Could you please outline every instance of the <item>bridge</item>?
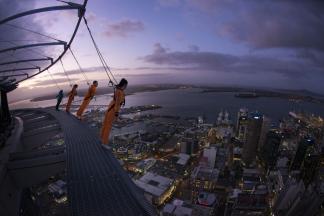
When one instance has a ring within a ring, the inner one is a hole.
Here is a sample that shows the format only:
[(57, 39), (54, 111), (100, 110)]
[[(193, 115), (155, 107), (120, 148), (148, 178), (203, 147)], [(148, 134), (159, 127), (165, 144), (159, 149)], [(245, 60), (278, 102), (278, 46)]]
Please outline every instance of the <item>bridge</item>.
[[(12, 121), (14, 125), (11, 135), (4, 146), (0, 150), (0, 211), (6, 215), (17, 215), (20, 207), (21, 201), (22, 190), (31, 186), (42, 182), (50, 177), (62, 171), (66, 170), (66, 177), (68, 193), (68, 199), (71, 215), (83, 216), (96, 215), (157, 215), (155, 208), (146, 200), (142, 191), (135, 185), (114, 156), (111, 151), (102, 147), (98, 137), (85, 123), (78, 120), (75, 117), (64, 112), (60, 112), (50, 109), (27, 109), (14, 112), (14, 117)], [(64, 144), (57, 146), (44, 146), (51, 138), (59, 133), (64, 138)]]

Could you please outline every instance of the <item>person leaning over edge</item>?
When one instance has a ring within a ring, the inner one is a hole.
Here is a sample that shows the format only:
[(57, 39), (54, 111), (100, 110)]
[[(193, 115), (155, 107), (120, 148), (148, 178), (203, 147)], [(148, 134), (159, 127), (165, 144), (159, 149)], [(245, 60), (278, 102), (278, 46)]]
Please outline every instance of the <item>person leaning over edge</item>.
[(125, 105), (125, 95), (124, 90), (127, 88), (128, 82), (127, 80), (123, 78), (117, 86), (116, 84), (116, 90), (115, 90), (113, 99), (108, 106), (102, 126), (100, 135), (103, 146), (106, 147), (108, 146), (109, 136), (112, 126), (113, 122), (117, 119), (119, 115), (120, 107)]
[(75, 96), (77, 95), (77, 90), (78, 86), (79, 85), (75, 84), (72, 89), (68, 94), (68, 101), (66, 105), (66, 112), (69, 113), (70, 113), (70, 109), (72, 102), (73, 101)]
[(77, 118), (81, 120), (82, 115), (85, 110), (95, 95), (96, 89), (98, 85), (98, 81), (93, 81), (93, 83), (86, 94), (81, 105), (80, 106), (77, 112)]
[(63, 90), (60, 90), (57, 96), (56, 97), (57, 99), (56, 110), (59, 111), (59, 107), (61, 103), (64, 96), (63, 94)]

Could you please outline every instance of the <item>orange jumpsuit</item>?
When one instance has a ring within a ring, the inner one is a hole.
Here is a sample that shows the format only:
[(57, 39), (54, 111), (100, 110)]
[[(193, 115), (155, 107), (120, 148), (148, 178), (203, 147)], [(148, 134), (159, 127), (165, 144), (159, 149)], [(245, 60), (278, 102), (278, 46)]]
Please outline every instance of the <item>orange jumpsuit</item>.
[(101, 132), (101, 140), (103, 144), (108, 144), (110, 131), (111, 131), (112, 125), (114, 121), (116, 118), (116, 114), (118, 114), (121, 106), (124, 103), (125, 99), (125, 95), (123, 90), (118, 88), (117, 87), (115, 94), (114, 93), (114, 98), (110, 103), (106, 112), (104, 120), (102, 125)]
[(89, 104), (91, 100), (94, 96), (96, 91), (96, 87), (95, 85), (91, 85), (91, 86), (88, 91), (84, 98), (82, 103), (79, 108), (77, 112), (77, 117), (81, 118), (82, 115), (84, 111), (87, 107)]
[(68, 93), (69, 99), (68, 97), (68, 101), (66, 105), (66, 112), (70, 112), (70, 108), (73, 100), (75, 99), (73, 98), (77, 95), (77, 91), (76, 88), (78, 87), (73, 87), (72, 90)]

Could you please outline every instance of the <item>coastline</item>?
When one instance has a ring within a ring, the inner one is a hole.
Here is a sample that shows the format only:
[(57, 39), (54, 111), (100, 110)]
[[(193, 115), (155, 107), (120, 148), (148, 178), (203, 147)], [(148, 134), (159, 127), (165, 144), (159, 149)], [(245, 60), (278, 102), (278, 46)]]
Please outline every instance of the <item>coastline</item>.
[[(154, 92), (166, 90), (186, 89), (191, 88), (201, 89), (201, 94), (214, 93), (237, 93), (234, 95), (239, 95), (252, 94), (256, 97), (237, 97), (243, 99), (254, 99), (263, 97), (266, 98), (279, 98), (298, 101), (309, 102), (317, 104), (324, 104), (324, 96), (316, 93), (308, 92), (308, 96), (300, 90), (267, 90), (251, 88), (237, 87), (218, 87), (198, 86), (192, 85), (170, 84), (158, 84), (154, 85), (149, 85), (133, 86), (128, 88), (125, 95), (133, 95), (137, 93), (148, 92)], [(51, 99), (55, 99), (55, 95), (53, 94), (37, 97), (30, 100), (32, 102), (38, 102)], [(113, 90), (110, 88), (101, 88), (96, 91), (98, 96), (106, 94), (112, 94)], [(78, 92), (80, 97), (86, 93), (86, 89), (82, 89)], [(310, 95), (313, 94), (314, 96)]]

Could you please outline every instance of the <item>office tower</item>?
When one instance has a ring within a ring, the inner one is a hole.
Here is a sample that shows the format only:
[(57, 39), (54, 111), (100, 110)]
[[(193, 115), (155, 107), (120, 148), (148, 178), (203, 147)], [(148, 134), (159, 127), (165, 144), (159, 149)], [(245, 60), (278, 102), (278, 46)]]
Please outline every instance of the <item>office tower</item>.
[(211, 147), (209, 148), (205, 148), (203, 152), (203, 158), (204, 156), (207, 160), (207, 163), (208, 167), (213, 169), (215, 167), (215, 163), (216, 159), (217, 149), (215, 147)]
[(256, 113), (251, 113), (250, 118), (249, 116), (247, 131), (246, 141), (243, 146), (243, 152), (242, 157), (243, 161), (246, 165), (250, 165), (255, 159), (257, 154), (258, 144), (259, 143), (262, 126), (263, 121), (263, 117), (260, 113), (254, 112)]
[(291, 166), (291, 170), (300, 170), (301, 166), (302, 165), (305, 158), (306, 153), (308, 148), (314, 145), (314, 141), (312, 138), (308, 137), (303, 137), (299, 143), (295, 156), (293, 162)]
[(266, 141), (267, 135), (271, 127), (271, 119), (265, 116), (263, 116), (263, 120), (262, 125), (260, 136), (258, 147), (258, 151), (262, 151), (261, 150), (263, 147)]
[(245, 142), (246, 140), (247, 131), (248, 123), (248, 110), (244, 108), (241, 108), (238, 113), (237, 119), (236, 130), (236, 138), (242, 142)]
[(184, 139), (180, 144), (180, 153), (184, 153), (190, 155), (196, 154), (198, 152), (199, 148), (199, 144), (197, 140), (191, 139)]
[(319, 154), (313, 146), (311, 146), (307, 148), (305, 156), (301, 169), (301, 175), (304, 182), (307, 187), (314, 179), (318, 173), (318, 172), (320, 165), (320, 156)]
[(266, 167), (266, 168), (271, 170), (275, 167), (276, 163), (279, 153), (279, 147), (281, 143), (282, 139), (282, 136), (280, 132), (276, 130), (271, 130), (266, 134), (265, 143), (261, 149), (261, 157)]

